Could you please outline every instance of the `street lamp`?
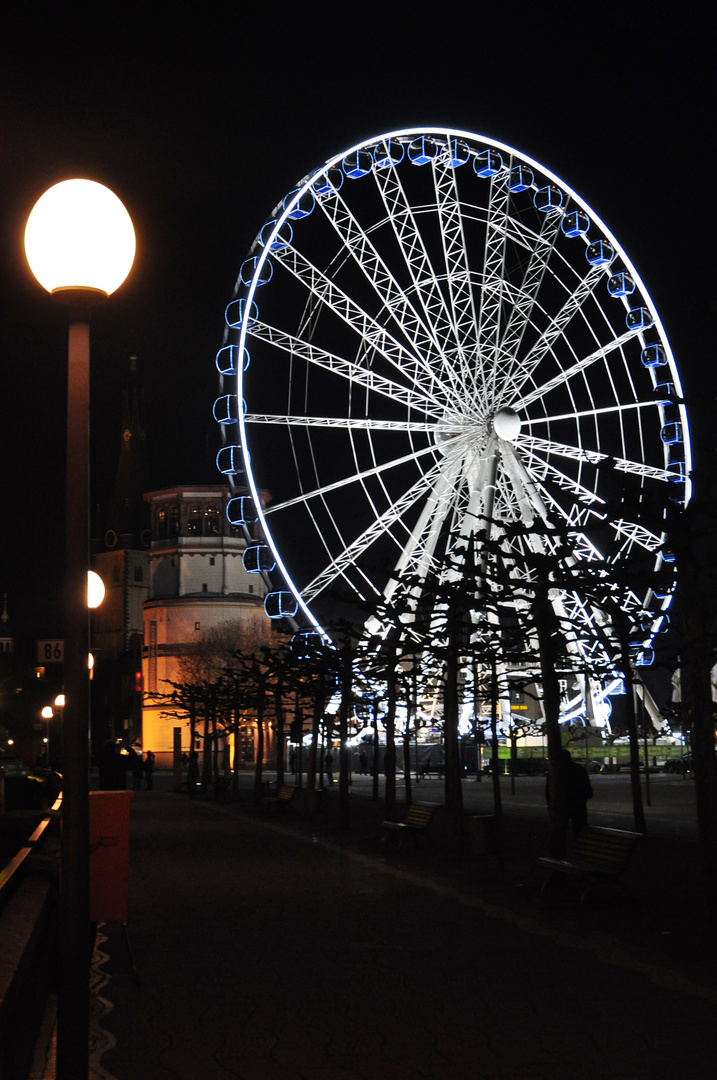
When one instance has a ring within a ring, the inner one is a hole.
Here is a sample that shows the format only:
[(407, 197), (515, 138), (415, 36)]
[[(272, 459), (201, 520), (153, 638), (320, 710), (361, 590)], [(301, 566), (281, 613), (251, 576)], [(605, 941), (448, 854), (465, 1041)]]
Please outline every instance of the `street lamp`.
[(46, 765), (49, 765), (49, 743), (50, 723), (54, 715), (54, 712), (51, 706), (44, 706), (41, 711), (41, 717), (47, 722), (46, 735), (43, 739), (45, 746)]
[(134, 261), (135, 237), (131, 220), (121, 201), (105, 186), (83, 178), (58, 183), (43, 194), (30, 213), (25, 232), (25, 250), (30, 268), (41, 285), (69, 309), (67, 423), (64, 622), (64, 686), (66, 697), (63, 721), (63, 793), (59, 922), (57, 1080), (73, 1080), (88, 1073), (89, 983), (89, 718), (87, 574), (89, 559), (89, 327), (91, 307), (104, 300), (123, 283)]

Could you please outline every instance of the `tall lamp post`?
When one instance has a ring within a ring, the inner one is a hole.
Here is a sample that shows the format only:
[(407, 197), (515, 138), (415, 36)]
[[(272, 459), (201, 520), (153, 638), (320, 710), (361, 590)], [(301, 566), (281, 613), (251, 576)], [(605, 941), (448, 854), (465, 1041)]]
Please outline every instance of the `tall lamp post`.
[(43, 194), (30, 213), (25, 232), (25, 250), (30, 268), (41, 285), (69, 309), (67, 416), (64, 634), (63, 803), (60, 865), (57, 1080), (74, 1080), (88, 1074), (89, 981), (89, 718), (87, 574), (89, 559), (89, 328), (91, 307), (103, 301), (122, 284), (131, 268), (135, 252), (135, 236), (131, 220), (121, 201), (105, 186), (82, 178), (58, 183)]

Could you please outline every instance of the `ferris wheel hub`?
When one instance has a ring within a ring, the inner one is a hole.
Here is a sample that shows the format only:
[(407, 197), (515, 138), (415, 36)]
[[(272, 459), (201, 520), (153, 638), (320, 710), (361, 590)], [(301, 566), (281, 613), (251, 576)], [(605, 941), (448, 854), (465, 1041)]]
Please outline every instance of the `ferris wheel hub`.
[(515, 441), (520, 432), (521, 426), (521, 421), (519, 416), (513, 409), (505, 407), (497, 411), (493, 419), (493, 427), (496, 435), (501, 439), (511, 442)]

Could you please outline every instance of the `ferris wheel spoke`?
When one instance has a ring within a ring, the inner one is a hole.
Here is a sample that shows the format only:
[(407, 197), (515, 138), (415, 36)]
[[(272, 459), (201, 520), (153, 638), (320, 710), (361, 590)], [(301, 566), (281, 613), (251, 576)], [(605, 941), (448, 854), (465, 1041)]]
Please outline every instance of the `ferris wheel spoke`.
[(484, 400), (495, 400), (495, 384), (499, 369), (497, 363), (501, 318), (505, 294), (505, 265), (507, 242), (506, 222), (509, 216), (510, 193), (502, 178), (491, 177), (483, 266), (483, 274), (478, 332), (478, 343), (481, 368), (485, 365), (491, 385), (489, 389), (483, 388)]
[(297, 336), (287, 333), (257, 320), (248, 330), (248, 334), (254, 339), (263, 341), (282, 350), (294, 358), (299, 358), (325, 371), (338, 376), (348, 383), (380, 394), (409, 408), (416, 408), (430, 414), (431, 407), (435, 407), (438, 413), (442, 411), (441, 403), (430, 397), (420, 388), (407, 387), (371, 369), (339, 356)]
[(325, 497), (333, 492), (347, 489), (356, 484), (363, 484), (367, 479), (380, 476), (395, 468), (429, 455), (435, 456), (435, 447), (429, 446), (417, 452), (412, 452), (401, 457), (394, 458), (372, 468), (351, 474), (339, 480), (302, 493), (294, 498), (271, 504), (264, 512), (265, 518), (280, 513), (293, 506), (305, 503), (312, 499)]
[(632, 401), (624, 404), (617, 403), (603, 407), (596, 407), (553, 414), (548, 417), (539, 417), (531, 418), (525, 421), (525, 427), (539, 427), (544, 424), (568, 420), (595, 420), (602, 416), (609, 416), (620, 417), (628, 413), (637, 414), (641, 412), (656, 413), (657, 407), (654, 401)]
[(524, 358), (515, 362), (511, 379), (517, 393), (530, 377), (558, 339), (564, 334), (570, 322), (588, 300), (604, 273), (604, 267), (591, 267), (586, 275), (567, 298), (558, 313), (550, 320), (549, 324)]
[(664, 535), (658, 535), (640, 523), (622, 519), (610, 521), (609, 525), (614, 530), (622, 544), (620, 554), (631, 549), (635, 545), (652, 554), (664, 547)]
[(403, 544), (393, 534), (392, 530), (419, 500), (428, 494), (446, 466), (437, 463), (415, 483), (397, 500), (380, 515), (336, 557), (332, 557), (330, 563), (305, 587), (304, 594), (308, 604), (326, 588), (339, 577), (345, 577), (349, 569), (360, 560), (360, 556), (372, 546), (379, 538), (387, 536), (393, 540), (399, 550), (403, 550)]
[(431, 326), (442, 351), (452, 352), (458, 342), (458, 334), (451, 310), (447, 304), (436, 273), (417, 222), (416, 216), (399, 177), (396, 167), (392, 165), (384, 169), (375, 169), (373, 175), (382, 198), (415, 293), (422, 305), (427, 324)]
[(437, 210), (447, 276), (446, 280), (450, 306), (453, 314), (452, 323), (455, 328), (458, 365), (460, 369), (463, 386), (475, 386), (476, 358), (476, 348), (479, 342), (477, 313), (475, 307), (471, 270), (468, 257), (461, 201), (458, 194), (456, 171), (439, 159), (434, 159), (432, 166)]
[(650, 466), (645, 463), (623, 458), (604, 452), (596, 451), (533, 436), (521, 433), (515, 443), (520, 447), (550, 455), (569, 458), (575, 461), (589, 463), (596, 466), (609, 460), (617, 471), (629, 473), (642, 477), (671, 482), (672, 476), (666, 469)]
[[(242, 415), (243, 423), (263, 426), (271, 425), (294, 428), (318, 429), (327, 428), (339, 430), (378, 432), (426, 433), (436, 436), (450, 431), (449, 422), (424, 423), (420, 422), (383, 420), (358, 417), (348, 417), (309, 416), (298, 414), (265, 414), (249, 412)], [(435, 453), (435, 447), (430, 448)]]
[(537, 386), (517, 400), (512, 402), (512, 407), (517, 411), (522, 410), (537, 400), (544, 399), (553, 390), (566, 384), (573, 377), (584, 372), (597, 361), (609, 358), (614, 351), (620, 350), (630, 341), (637, 337), (641, 331), (637, 328), (629, 330), (586, 356), (579, 359), (573, 364), (551, 379)]
[(319, 200), (319, 206), (377, 296), (386, 311), (409, 341), (418, 356), (427, 357), (440, 351), (440, 345), (433, 333), (431, 325), (423, 321), (401, 287), (384, 259), (338, 191)]
[(538, 454), (534, 448), (522, 447), (525, 467), (535, 479), (537, 483), (544, 487), (548, 481), (555, 486), (577, 500), (576, 510), (582, 503), (588, 507), (604, 505), (604, 501), (596, 492), (582, 484), (574, 477), (568, 474), (555, 463)]
[[(288, 244), (275, 254), (277, 259), (321, 304), (354, 330), (360, 342), (381, 355), (405, 378), (428, 393), (441, 393), (442, 385), (434, 369), (408, 351), (406, 345), (391, 335), (379, 321), (369, 314), (353, 299), (292, 245)], [(426, 383), (430, 384), (430, 392)]]
[(562, 518), (566, 519), (565, 511), (558, 501), (533, 472), (529, 470), (513, 446), (507, 445), (503, 448), (502, 459), (503, 470), (509, 481), (513, 498), (518, 506), (521, 519), (528, 527), (536, 517), (548, 522), (551, 509)]
[(515, 291), (506, 327), (497, 350), (496, 361), (502, 372), (504, 383), (507, 387), (514, 383), (514, 366), (526, 328), (529, 323), (540, 292), (559, 231), (560, 215), (550, 214), (545, 216), (540, 234), (536, 235), (530, 250), (530, 256), (520, 289)]

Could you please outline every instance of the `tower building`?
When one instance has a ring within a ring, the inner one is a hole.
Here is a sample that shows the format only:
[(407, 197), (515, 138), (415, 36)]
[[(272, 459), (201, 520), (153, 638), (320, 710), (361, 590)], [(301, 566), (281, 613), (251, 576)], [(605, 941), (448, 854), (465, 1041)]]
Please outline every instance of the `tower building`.
[[(181, 728), (182, 752), (189, 752), (190, 724), (185, 713), (172, 709), (167, 699), (174, 683), (183, 682), (183, 661), (195, 647), (222, 632), (228, 645), (233, 634), (237, 643), (256, 648), (269, 641), (270, 625), (262, 606), (267, 590), (261, 575), (246, 571), (242, 558), (247, 545), (242, 528), (230, 525), (225, 511), (232, 494), (227, 486), (218, 485), (177, 486), (144, 495), (150, 509), (149, 594), (144, 606), (142, 750), (153, 750), (158, 766), (171, 767), (173, 747), (173, 728)], [(217, 663), (220, 667), (224, 657), (217, 655)]]

